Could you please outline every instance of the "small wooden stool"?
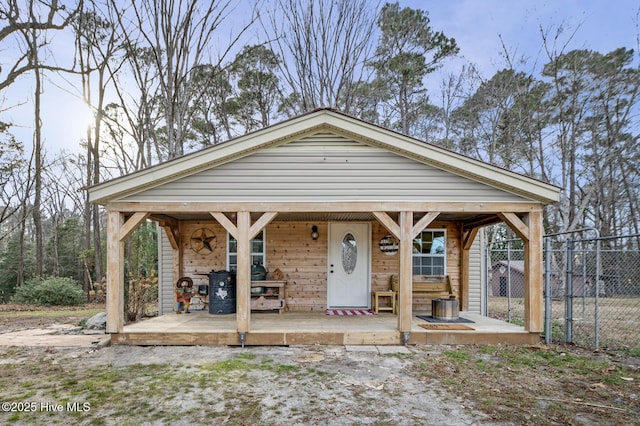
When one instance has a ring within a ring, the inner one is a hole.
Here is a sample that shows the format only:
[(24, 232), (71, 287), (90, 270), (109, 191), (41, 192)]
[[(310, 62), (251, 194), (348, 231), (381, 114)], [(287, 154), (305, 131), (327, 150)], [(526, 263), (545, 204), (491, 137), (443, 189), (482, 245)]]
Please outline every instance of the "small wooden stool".
[[(375, 291), (372, 293), (373, 305), (374, 312), (378, 313), (380, 311), (392, 311), (392, 313), (396, 314), (396, 292), (389, 290), (384, 291)], [(390, 306), (379, 306), (379, 297), (390, 297)]]

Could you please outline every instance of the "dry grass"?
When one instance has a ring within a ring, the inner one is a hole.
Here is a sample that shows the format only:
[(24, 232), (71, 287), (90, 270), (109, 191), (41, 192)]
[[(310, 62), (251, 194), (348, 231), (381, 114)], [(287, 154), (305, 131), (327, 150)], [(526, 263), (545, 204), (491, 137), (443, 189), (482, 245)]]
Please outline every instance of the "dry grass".
[(96, 304), (92, 304), (81, 306), (76, 306), (62, 307), (58, 306), (46, 307), (26, 305), (20, 305), (0, 304), (0, 329), (2, 333), (27, 329), (45, 327), (50, 324), (55, 323), (61, 323), (78, 325), (82, 322), (94, 315), (105, 310), (104, 305)]
[[(437, 424), (445, 421), (480, 424), (484, 422), (531, 425), (588, 425), (597, 424), (640, 425), (640, 350), (617, 353), (585, 350), (575, 346), (553, 345), (520, 346), (494, 345), (490, 346), (415, 346), (408, 354), (367, 356), (357, 352), (350, 356), (333, 347), (262, 348), (146, 347), (113, 347), (95, 351), (77, 351), (49, 348), (0, 348), (0, 362), (4, 372), (0, 379), (0, 402), (29, 401), (88, 404), (89, 410), (53, 414), (49, 412), (0, 412), (0, 423), (19, 424), (160, 424), (331, 424), (358, 424)], [(35, 321), (46, 323), (64, 320), (75, 322), (80, 314), (91, 314), (83, 310), (41, 310), (27, 315), (0, 311), (0, 317), (28, 327)], [(440, 411), (457, 410), (456, 417), (436, 419), (425, 409), (428, 404), (441, 406)]]
[(448, 391), (465, 395), (494, 420), (511, 424), (536, 425), (591, 425), (599, 424), (640, 425), (640, 406), (639, 402), (640, 380), (640, 355), (623, 357), (602, 352), (589, 352), (576, 347), (568, 347), (559, 345), (524, 347), (499, 345), (479, 347), (468, 346), (455, 348), (445, 353), (446, 357), (439, 360), (440, 374), (447, 378), (442, 382)]
[[(599, 347), (617, 351), (627, 351), (640, 349), (640, 298), (634, 297), (615, 297), (607, 298), (601, 297), (598, 301), (599, 308), (598, 313)], [(573, 320), (572, 343), (587, 348), (595, 348), (596, 311), (594, 298), (574, 297), (573, 302)], [(489, 316), (507, 321), (509, 309), (511, 313), (511, 322), (523, 325), (524, 309), (523, 298), (512, 298), (510, 305), (507, 297), (491, 297), (489, 305)], [(553, 342), (566, 342), (566, 301), (557, 299), (552, 301), (551, 311)]]

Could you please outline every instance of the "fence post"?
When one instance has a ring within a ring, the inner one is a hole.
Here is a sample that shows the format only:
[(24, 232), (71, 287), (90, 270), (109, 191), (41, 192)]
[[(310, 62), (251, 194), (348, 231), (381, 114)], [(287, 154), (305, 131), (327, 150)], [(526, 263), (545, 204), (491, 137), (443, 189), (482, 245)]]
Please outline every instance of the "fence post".
[(508, 265), (507, 274), (507, 286), (508, 298), (507, 296), (508, 304), (508, 310), (507, 314), (508, 314), (507, 320), (510, 324), (512, 321), (511, 314), (512, 310), (511, 305), (511, 240), (507, 240), (507, 267)]
[(596, 263), (595, 302), (594, 326), (595, 330), (595, 340), (594, 344), (596, 349), (600, 348), (599, 347), (599, 294), (600, 290), (599, 285), (601, 273), (601, 257), (600, 259), (601, 243), (600, 238), (598, 233), (598, 237), (596, 241)]
[(582, 286), (582, 319), (586, 318), (586, 304), (587, 290), (586, 286), (587, 278), (587, 258), (586, 253), (587, 251), (585, 246), (584, 241), (582, 241), (581, 250), (582, 258), (581, 263), (582, 261), (582, 280), (581, 278)]
[(566, 299), (566, 334), (565, 339), (566, 343), (572, 343), (572, 332), (573, 314), (572, 310), (573, 286), (573, 240), (567, 240), (566, 259)]
[(551, 297), (551, 242), (550, 238), (546, 238), (545, 241), (545, 283), (544, 287), (545, 307), (545, 343), (549, 345), (552, 341), (552, 315), (551, 308), (552, 310)]

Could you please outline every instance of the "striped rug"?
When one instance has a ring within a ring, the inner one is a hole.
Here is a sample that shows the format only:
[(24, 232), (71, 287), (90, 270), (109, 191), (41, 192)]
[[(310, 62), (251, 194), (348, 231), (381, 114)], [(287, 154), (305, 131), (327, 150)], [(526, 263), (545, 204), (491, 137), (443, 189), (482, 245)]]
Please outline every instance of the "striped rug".
[(333, 316), (348, 316), (369, 315), (376, 315), (376, 313), (371, 310), (367, 309), (326, 309), (326, 315)]

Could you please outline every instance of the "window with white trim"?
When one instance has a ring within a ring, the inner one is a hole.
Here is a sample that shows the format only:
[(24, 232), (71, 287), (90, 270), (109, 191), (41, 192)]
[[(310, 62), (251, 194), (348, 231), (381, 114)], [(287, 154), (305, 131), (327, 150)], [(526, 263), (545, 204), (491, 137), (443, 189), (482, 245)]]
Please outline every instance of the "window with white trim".
[[(251, 265), (257, 263), (266, 267), (265, 259), (266, 260), (265, 252), (266, 250), (265, 243), (265, 231), (263, 230), (250, 242), (251, 252)], [(232, 272), (237, 272), (237, 240), (229, 234), (227, 234), (227, 262), (228, 270)]]
[(443, 229), (424, 230), (413, 240), (413, 275), (446, 275), (446, 231)]

